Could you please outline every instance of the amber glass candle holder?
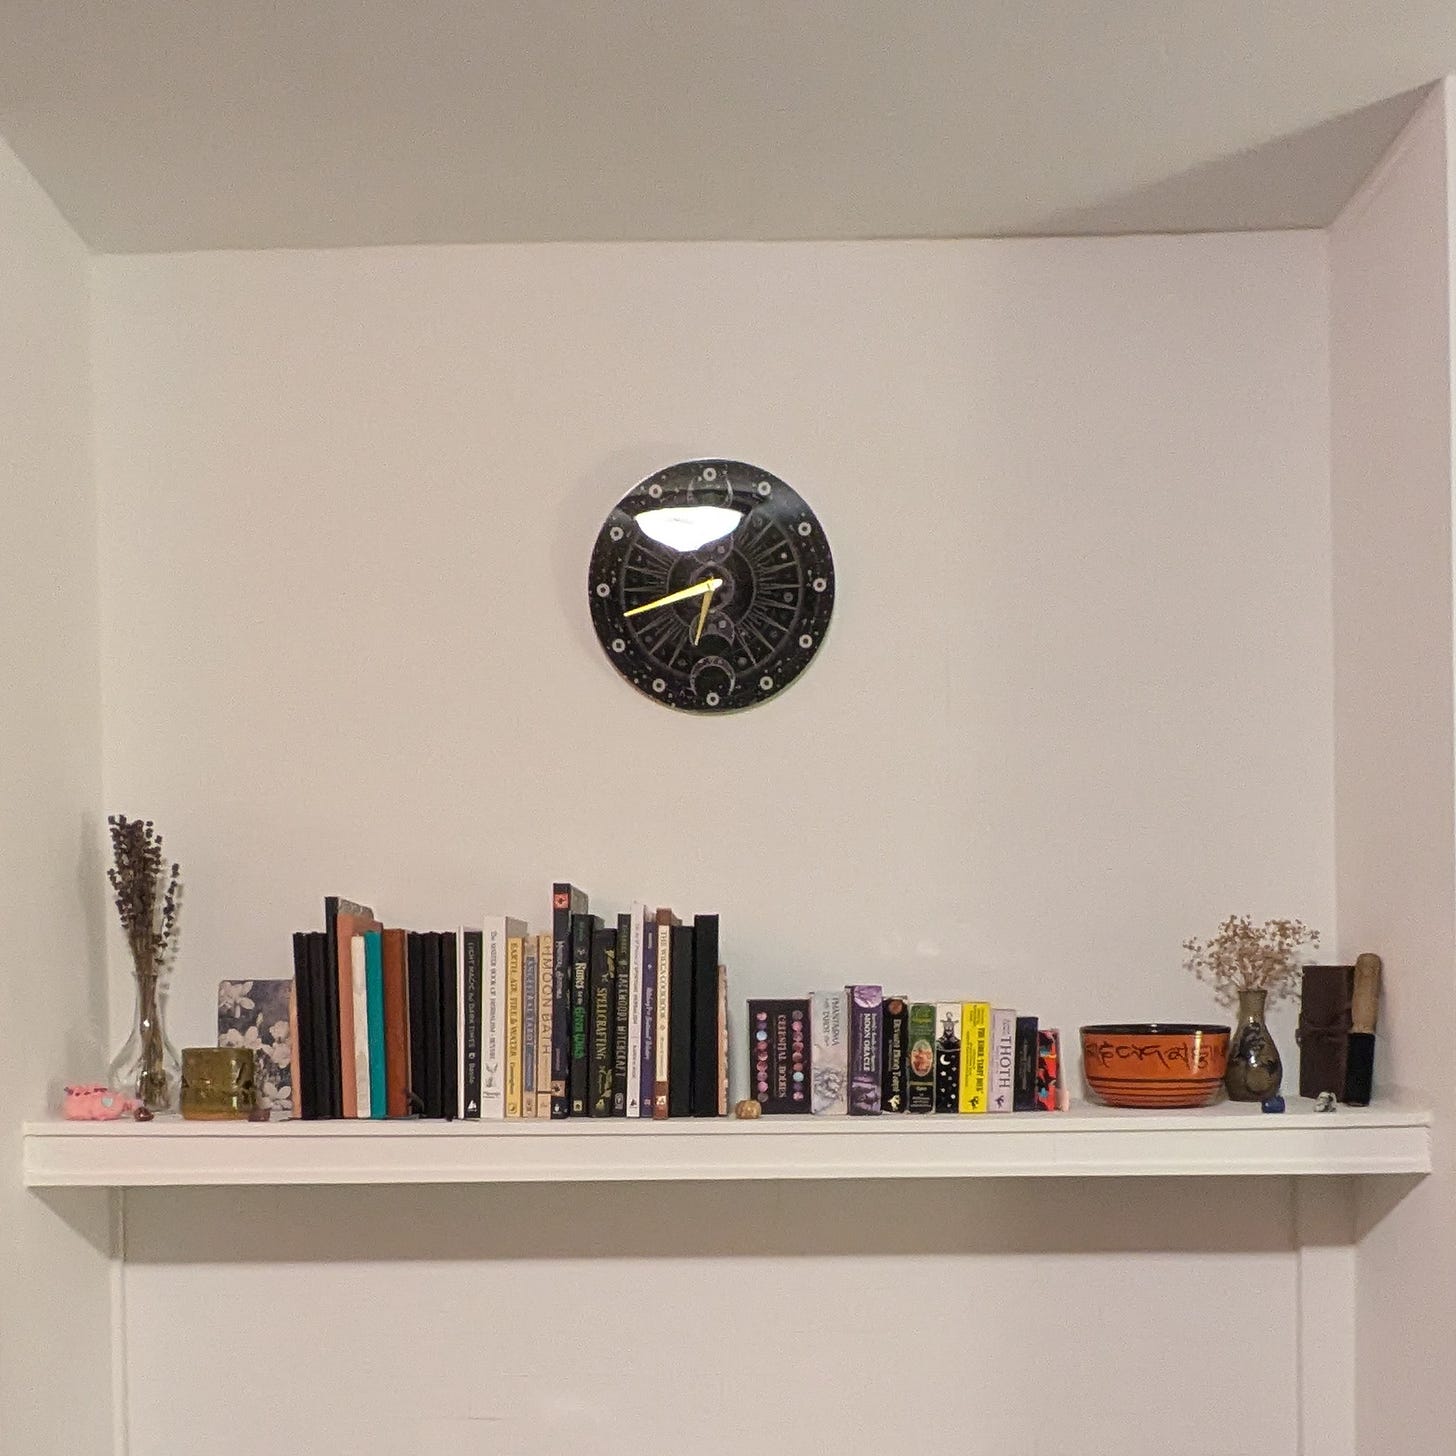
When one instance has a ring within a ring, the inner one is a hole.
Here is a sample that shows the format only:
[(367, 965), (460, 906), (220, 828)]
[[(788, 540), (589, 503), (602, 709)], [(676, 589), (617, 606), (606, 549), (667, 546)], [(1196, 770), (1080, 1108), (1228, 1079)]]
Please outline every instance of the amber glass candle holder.
[(184, 1048), (181, 1059), (181, 1113), (184, 1118), (195, 1120), (246, 1120), (255, 1105), (255, 1052), (247, 1047)]

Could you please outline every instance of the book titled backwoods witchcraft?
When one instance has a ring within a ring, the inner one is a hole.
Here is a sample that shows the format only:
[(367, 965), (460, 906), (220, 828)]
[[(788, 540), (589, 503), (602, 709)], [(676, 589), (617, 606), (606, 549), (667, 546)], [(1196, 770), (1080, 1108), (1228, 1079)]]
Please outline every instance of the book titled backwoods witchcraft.
[(615, 1037), (614, 1011), (615, 1005), (617, 934), (615, 928), (593, 930), (589, 976), (589, 1012), (590, 1032), (587, 1050), (587, 1108), (592, 1117), (612, 1116)]

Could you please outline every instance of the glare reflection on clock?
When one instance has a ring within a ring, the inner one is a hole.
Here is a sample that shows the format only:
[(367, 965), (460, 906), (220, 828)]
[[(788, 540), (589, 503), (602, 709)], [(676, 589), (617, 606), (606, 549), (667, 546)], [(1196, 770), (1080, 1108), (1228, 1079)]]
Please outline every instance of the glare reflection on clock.
[(657, 508), (639, 512), (635, 518), (637, 526), (652, 540), (680, 552), (696, 551), (731, 534), (743, 520), (743, 513), (733, 508), (708, 505), (694, 505)]

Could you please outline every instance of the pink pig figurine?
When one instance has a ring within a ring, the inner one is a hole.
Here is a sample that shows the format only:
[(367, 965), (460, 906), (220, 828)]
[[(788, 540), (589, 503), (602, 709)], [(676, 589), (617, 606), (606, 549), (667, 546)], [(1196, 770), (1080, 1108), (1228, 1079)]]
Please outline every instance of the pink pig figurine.
[(64, 1093), (63, 1115), (67, 1120), (116, 1121), (134, 1112), (140, 1104), (137, 1098), (113, 1090), (101, 1084), (66, 1085)]

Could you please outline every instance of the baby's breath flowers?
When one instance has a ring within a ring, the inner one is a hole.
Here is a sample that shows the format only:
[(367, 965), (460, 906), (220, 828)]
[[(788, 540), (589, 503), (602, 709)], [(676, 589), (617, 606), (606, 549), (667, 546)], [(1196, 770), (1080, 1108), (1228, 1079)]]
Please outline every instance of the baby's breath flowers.
[(1230, 1007), (1237, 1003), (1239, 991), (1264, 989), (1274, 1001), (1293, 994), (1300, 965), (1298, 954), (1302, 947), (1317, 948), (1320, 936), (1298, 920), (1275, 919), (1256, 926), (1248, 916), (1229, 916), (1209, 940), (1187, 939), (1182, 945), (1187, 954), (1185, 968), (1213, 987), (1217, 1001)]

